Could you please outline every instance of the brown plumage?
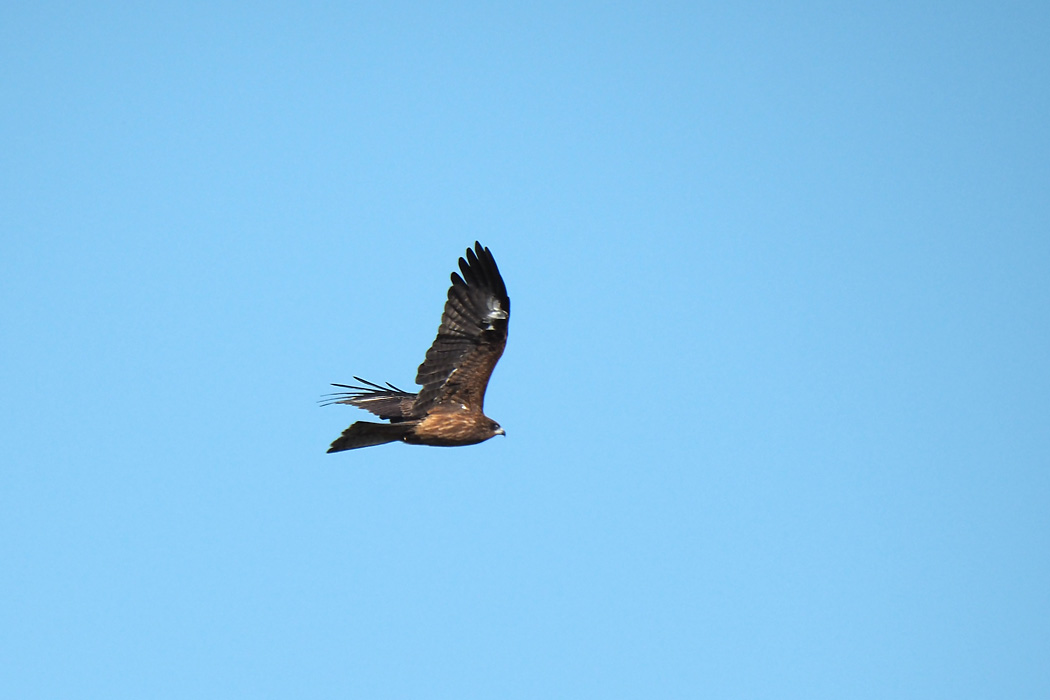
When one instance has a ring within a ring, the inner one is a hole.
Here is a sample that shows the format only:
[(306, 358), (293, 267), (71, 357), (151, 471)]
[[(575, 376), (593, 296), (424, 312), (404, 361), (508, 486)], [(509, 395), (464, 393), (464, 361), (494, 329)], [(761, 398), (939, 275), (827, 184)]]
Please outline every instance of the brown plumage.
[(490, 251), (476, 242), (473, 249), (467, 248), (465, 259), (459, 258), (460, 275), (454, 272), (437, 336), (418, 369), (416, 381), (422, 387), (417, 394), (406, 392), (388, 383), (383, 386), (355, 377), (362, 386), (333, 384), (348, 391), (330, 395), (325, 404), (348, 404), (367, 410), (390, 423), (355, 422), (330, 445), (329, 453), (398, 441), (435, 446), (455, 446), (475, 444), (504, 433), (501, 426), (483, 414), (484, 395), (491, 374), (503, 351), (507, 340), (510, 304), (504, 283)]

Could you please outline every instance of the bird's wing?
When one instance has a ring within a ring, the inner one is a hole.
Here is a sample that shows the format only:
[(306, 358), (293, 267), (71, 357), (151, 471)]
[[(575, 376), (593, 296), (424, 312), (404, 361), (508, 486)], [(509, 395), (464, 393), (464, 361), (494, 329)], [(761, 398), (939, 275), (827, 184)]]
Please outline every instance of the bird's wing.
[(335, 384), (333, 386), (351, 390), (327, 395), (321, 405), (346, 404), (364, 409), (384, 419), (397, 422), (411, 419), (416, 395), (401, 390), (389, 383), (385, 387), (354, 376), (355, 380), (366, 386)]
[(459, 265), (462, 277), (454, 271), (437, 336), (418, 370), (416, 382), (422, 386), (413, 408), (415, 416), (422, 416), (436, 405), (458, 403), (472, 410), (482, 411), (484, 395), (492, 371), (503, 352), (507, 339), (510, 304), (505, 285), (490, 251), (476, 242), (474, 248), (466, 250), (466, 259), (460, 257)]

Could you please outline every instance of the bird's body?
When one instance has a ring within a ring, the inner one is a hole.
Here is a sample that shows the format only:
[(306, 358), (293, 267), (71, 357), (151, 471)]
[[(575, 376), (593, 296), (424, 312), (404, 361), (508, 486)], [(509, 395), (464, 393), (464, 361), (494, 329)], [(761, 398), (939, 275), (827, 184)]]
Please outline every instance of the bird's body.
[(369, 411), (390, 423), (356, 422), (333, 442), (328, 453), (398, 441), (433, 446), (458, 446), (475, 444), (504, 433), (501, 426), (483, 414), (484, 395), (491, 374), (506, 345), (510, 307), (505, 285), (490, 251), (477, 243), (458, 261), (462, 276), (454, 272), (438, 333), (417, 373), (416, 383), (422, 386), (417, 394), (406, 392), (388, 383), (385, 387), (355, 377), (363, 386), (336, 384), (332, 385), (351, 390), (333, 395), (326, 403), (349, 404)]

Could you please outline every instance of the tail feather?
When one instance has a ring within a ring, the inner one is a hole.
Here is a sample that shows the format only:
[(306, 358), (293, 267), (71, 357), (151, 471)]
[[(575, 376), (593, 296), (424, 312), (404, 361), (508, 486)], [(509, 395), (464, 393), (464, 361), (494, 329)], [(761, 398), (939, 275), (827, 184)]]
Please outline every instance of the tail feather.
[(333, 442), (327, 452), (329, 453), (383, 444), (398, 441), (411, 433), (414, 427), (414, 423), (406, 423), (384, 424), (360, 421), (353, 424), (343, 431), (342, 435)]

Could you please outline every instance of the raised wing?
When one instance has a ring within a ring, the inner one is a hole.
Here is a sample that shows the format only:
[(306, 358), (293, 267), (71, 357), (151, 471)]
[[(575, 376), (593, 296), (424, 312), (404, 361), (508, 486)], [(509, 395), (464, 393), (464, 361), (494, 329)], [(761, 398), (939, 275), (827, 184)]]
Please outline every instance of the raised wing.
[(459, 265), (462, 276), (454, 272), (437, 336), (417, 372), (416, 383), (422, 386), (413, 408), (414, 415), (423, 415), (436, 405), (451, 403), (461, 404), (471, 410), (481, 412), (486, 388), (493, 369), (503, 352), (507, 340), (510, 304), (505, 285), (490, 251), (476, 242), (474, 248), (466, 250), (466, 259), (460, 257)]

